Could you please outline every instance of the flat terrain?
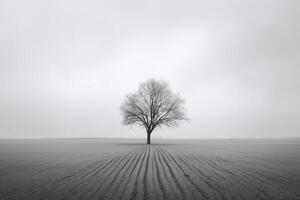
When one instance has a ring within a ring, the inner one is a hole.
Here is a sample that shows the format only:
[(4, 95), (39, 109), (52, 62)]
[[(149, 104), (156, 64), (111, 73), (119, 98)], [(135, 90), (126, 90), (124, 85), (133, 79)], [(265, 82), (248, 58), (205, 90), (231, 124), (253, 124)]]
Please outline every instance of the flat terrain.
[(153, 145), (144, 145), (144, 140), (72, 139), (49, 139), (47, 140), (0, 140), (0, 199), (15, 199), (20, 200), (51, 199), (55, 200), (66, 199), (139, 199), (235, 199), (300, 199), (300, 140), (185, 140), (159, 140), (153, 141)]

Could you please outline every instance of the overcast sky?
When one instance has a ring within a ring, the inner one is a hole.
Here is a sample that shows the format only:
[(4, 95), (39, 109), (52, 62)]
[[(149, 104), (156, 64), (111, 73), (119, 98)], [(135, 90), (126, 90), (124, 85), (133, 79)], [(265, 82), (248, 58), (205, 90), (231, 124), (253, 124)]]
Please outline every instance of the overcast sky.
[(137, 90), (139, 83), (149, 78), (163, 79), (168, 82), (174, 92), (179, 92), (186, 101), (186, 106), (190, 120), (176, 129), (160, 129), (153, 134), (154, 137), (170, 138), (191, 138), (300, 137), (300, 0), (251, 0), (247, 1), (233, 0), (226, 1), (176, 0), (111, 0), (107, 1), (91, 0), (0, 0), (0, 138), (47, 137), (146, 137), (145, 131), (139, 128), (131, 128), (123, 126), (119, 108), (125, 94)]

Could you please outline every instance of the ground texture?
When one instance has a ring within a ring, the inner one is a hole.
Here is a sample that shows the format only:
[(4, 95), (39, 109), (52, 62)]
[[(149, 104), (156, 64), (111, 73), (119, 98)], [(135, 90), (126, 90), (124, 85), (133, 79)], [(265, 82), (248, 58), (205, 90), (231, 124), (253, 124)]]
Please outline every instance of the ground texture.
[(300, 140), (197, 140), (193, 141), (185, 140), (156, 140), (153, 145), (147, 145), (139, 144), (145, 141), (133, 140), (63, 139), (65, 140), (0, 140), (0, 199), (15, 199), (19, 200), (26, 199), (30, 200), (41, 199), (51, 200), (70, 199), (82, 200), (87, 199), (174, 199), (226, 199), (230, 200), (237, 199), (300, 199)]

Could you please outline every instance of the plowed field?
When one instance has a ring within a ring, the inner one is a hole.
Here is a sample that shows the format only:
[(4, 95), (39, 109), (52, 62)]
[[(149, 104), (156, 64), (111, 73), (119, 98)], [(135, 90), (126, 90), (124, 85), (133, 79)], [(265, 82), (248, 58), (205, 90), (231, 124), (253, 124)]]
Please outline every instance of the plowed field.
[(168, 140), (161, 140), (153, 141), (153, 145), (144, 145), (142, 140), (61, 139), (63, 140), (0, 140), (0, 199), (32, 200), (39, 199), (55, 200), (64, 199), (131, 199), (218, 199), (222, 200), (243, 199), (300, 199), (300, 140), (283, 140)]

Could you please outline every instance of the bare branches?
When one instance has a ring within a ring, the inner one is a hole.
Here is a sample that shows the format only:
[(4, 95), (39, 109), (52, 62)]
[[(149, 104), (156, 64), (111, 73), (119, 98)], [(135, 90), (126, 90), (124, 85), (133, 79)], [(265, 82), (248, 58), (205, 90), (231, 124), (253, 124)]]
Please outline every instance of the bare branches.
[(139, 89), (136, 93), (127, 95), (125, 100), (121, 106), (121, 110), (123, 117), (123, 125), (139, 125), (145, 128), (150, 135), (155, 128), (163, 126), (177, 126), (179, 121), (183, 120), (187, 120), (183, 105), (184, 101), (179, 94), (173, 94), (170, 89), (167, 83), (163, 81), (158, 81), (154, 79), (151, 79), (144, 82), (140, 85)]

